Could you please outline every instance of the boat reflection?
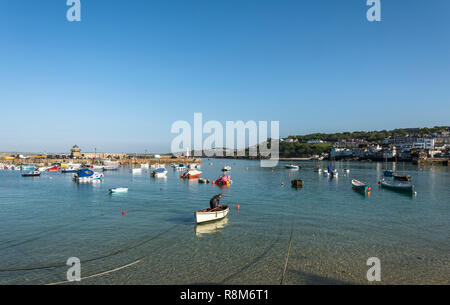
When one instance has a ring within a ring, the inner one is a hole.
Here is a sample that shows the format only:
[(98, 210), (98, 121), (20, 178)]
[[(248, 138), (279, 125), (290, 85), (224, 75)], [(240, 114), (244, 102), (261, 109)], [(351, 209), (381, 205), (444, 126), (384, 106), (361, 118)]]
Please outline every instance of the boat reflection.
[(220, 220), (208, 223), (198, 224), (195, 227), (195, 232), (197, 237), (201, 237), (204, 236), (202, 235), (219, 233), (225, 226), (227, 226), (229, 222), (228, 217), (226, 217)]

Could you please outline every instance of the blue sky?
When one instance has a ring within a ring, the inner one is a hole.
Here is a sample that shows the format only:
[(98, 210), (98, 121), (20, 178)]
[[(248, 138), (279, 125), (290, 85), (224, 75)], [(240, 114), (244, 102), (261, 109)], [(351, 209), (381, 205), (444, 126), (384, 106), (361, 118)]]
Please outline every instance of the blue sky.
[(193, 112), (203, 112), (203, 120), (269, 120), (280, 120), (280, 136), (296, 134), (450, 125), (450, 2), (446, 0), (419, 1), (413, 0), (382, 0), (382, 22), (372, 24), (366, 20), (367, 7), (364, 0), (333, 1), (241, 0), (134, 0), (128, 1), (82, 0), (82, 21), (70, 23), (66, 19), (66, 0), (0, 0), (0, 151), (68, 151), (74, 143), (87, 151), (142, 152), (169, 152), (171, 139), (170, 126), (177, 120), (193, 121)]

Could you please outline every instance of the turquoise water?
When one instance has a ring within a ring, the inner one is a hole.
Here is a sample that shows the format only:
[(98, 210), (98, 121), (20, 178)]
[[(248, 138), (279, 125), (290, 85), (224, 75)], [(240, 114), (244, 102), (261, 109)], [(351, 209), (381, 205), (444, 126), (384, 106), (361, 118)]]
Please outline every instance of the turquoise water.
[[(340, 178), (332, 179), (314, 172), (312, 162), (300, 162), (302, 169), (296, 172), (284, 169), (283, 162), (275, 169), (259, 167), (259, 161), (205, 159), (202, 168), (204, 178), (216, 179), (225, 163), (231, 165), (232, 187), (222, 189), (217, 186), (199, 184), (195, 181), (181, 181), (178, 172), (168, 168), (168, 179), (152, 179), (148, 174), (132, 175), (127, 168), (116, 172), (106, 172), (104, 182), (97, 184), (78, 185), (71, 181), (71, 174), (45, 173), (40, 178), (24, 178), (16, 171), (0, 171), (0, 284), (45, 284), (65, 281), (68, 267), (64, 264), (69, 257), (80, 257), (84, 284), (280, 284), (292, 232), (291, 249), (284, 279), (284, 284), (367, 284), (367, 258), (374, 257), (381, 259), (381, 284), (449, 284), (450, 228), (450, 173), (447, 167), (420, 167), (405, 164), (405, 173), (412, 175), (418, 195), (410, 196), (379, 188), (377, 182), (382, 179), (383, 163), (337, 162)], [(208, 207), (210, 197), (220, 192), (224, 194), (222, 202), (230, 204), (231, 210), (227, 218), (219, 222), (198, 226), (194, 222), (193, 211)], [(373, 187), (370, 196), (364, 196), (351, 190), (351, 178), (367, 182)], [(129, 186), (129, 193), (109, 195), (108, 188)], [(299, 177), (305, 182), (302, 189), (291, 189), (290, 180)], [(343, 167), (351, 169), (345, 176)]]

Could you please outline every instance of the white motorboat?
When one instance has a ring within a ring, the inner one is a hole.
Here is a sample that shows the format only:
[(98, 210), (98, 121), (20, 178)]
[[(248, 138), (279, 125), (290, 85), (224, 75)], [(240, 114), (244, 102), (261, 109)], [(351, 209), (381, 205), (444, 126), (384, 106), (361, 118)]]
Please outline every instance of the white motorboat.
[(180, 164), (176, 166), (175, 169), (179, 171), (184, 171), (186, 167), (185, 166), (184, 164)]
[(231, 166), (227, 165), (225, 166), (224, 167), (223, 169), (222, 167), (222, 171), (231, 171)]
[(131, 169), (132, 174), (141, 174), (142, 172), (142, 168), (135, 168)]
[(190, 179), (199, 178), (202, 173), (202, 171), (194, 170), (189, 170), (187, 171), (181, 175), (181, 178), (186, 178)]
[(128, 188), (122, 187), (118, 188), (115, 188), (109, 189), (109, 192), (112, 193), (123, 193), (128, 192)]
[(228, 215), (229, 211), (229, 207), (225, 205), (222, 205), (213, 210), (209, 209), (200, 210), (195, 212), (196, 223), (203, 223), (222, 219), (226, 217)]
[(157, 178), (162, 178), (167, 176), (167, 170), (164, 168), (159, 168), (157, 169), (153, 171), (152, 170), (151, 176)]
[(22, 174), (23, 177), (39, 177), (41, 174), (41, 172), (37, 170), (33, 170), (35, 171), (32, 171), (25, 173)]
[(89, 169), (80, 169), (82, 170), (78, 170), (76, 174), (74, 175), (73, 180), (77, 183), (93, 183), (100, 182), (102, 181), (104, 177), (103, 173), (98, 173), (93, 171)]
[(298, 165), (290, 164), (289, 165), (285, 165), (285, 168), (293, 170), (299, 170), (300, 167)]

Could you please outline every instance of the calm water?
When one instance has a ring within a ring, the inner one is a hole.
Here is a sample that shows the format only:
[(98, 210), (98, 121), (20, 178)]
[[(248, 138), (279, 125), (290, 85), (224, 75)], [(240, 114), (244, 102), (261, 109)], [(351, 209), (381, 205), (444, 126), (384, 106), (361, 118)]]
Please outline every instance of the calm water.
[[(15, 171), (0, 171), (0, 284), (44, 284), (64, 281), (68, 267), (64, 264), (69, 257), (80, 257), (83, 277), (90, 277), (80, 282), (87, 284), (280, 284), (292, 230), (292, 246), (284, 284), (317, 284), (366, 283), (367, 259), (374, 256), (381, 259), (382, 284), (449, 284), (450, 272), (450, 173), (447, 167), (422, 167), (405, 164), (405, 173), (412, 175), (418, 194), (414, 197), (378, 188), (377, 183), (382, 177), (383, 163), (336, 162), (340, 177), (335, 180), (314, 172), (312, 162), (303, 162), (301, 171), (294, 172), (284, 169), (283, 164), (273, 170), (259, 167), (259, 162), (205, 159), (202, 167), (203, 177), (217, 179), (224, 164), (232, 165), (232, 187), (223, 189), (215, 186), (180, 180), (179, 173), (169, 168), (168, 179), (151, 179), (149, 174), (133, 175), (127, 169), (105, 173), (105, 181), (99, 184), (78, 185), (71, 181), (71, 174), (47, 173), (38, 178), (23, 178)], [(193, 217), (194, 210), (208, 207), (209, 199), (221, 191), (224, 195), (222, 202), (232, 205), (229, 217), (216, 223), (196, 226)], [(351, 177), (370, 183), (373, 189), (369, 197), (351, 191)], [(304, 188), (297, 190), (290, 187), (290, 181), (295, 176), (304, 180)], [(129, 186), (129, 193), (109, 195), (108, 188)], [(345, 167), (352, 171), (347, 176), (340, 170)], [(240, 204), (240, 210), (236, 211), (235, 204)]]

